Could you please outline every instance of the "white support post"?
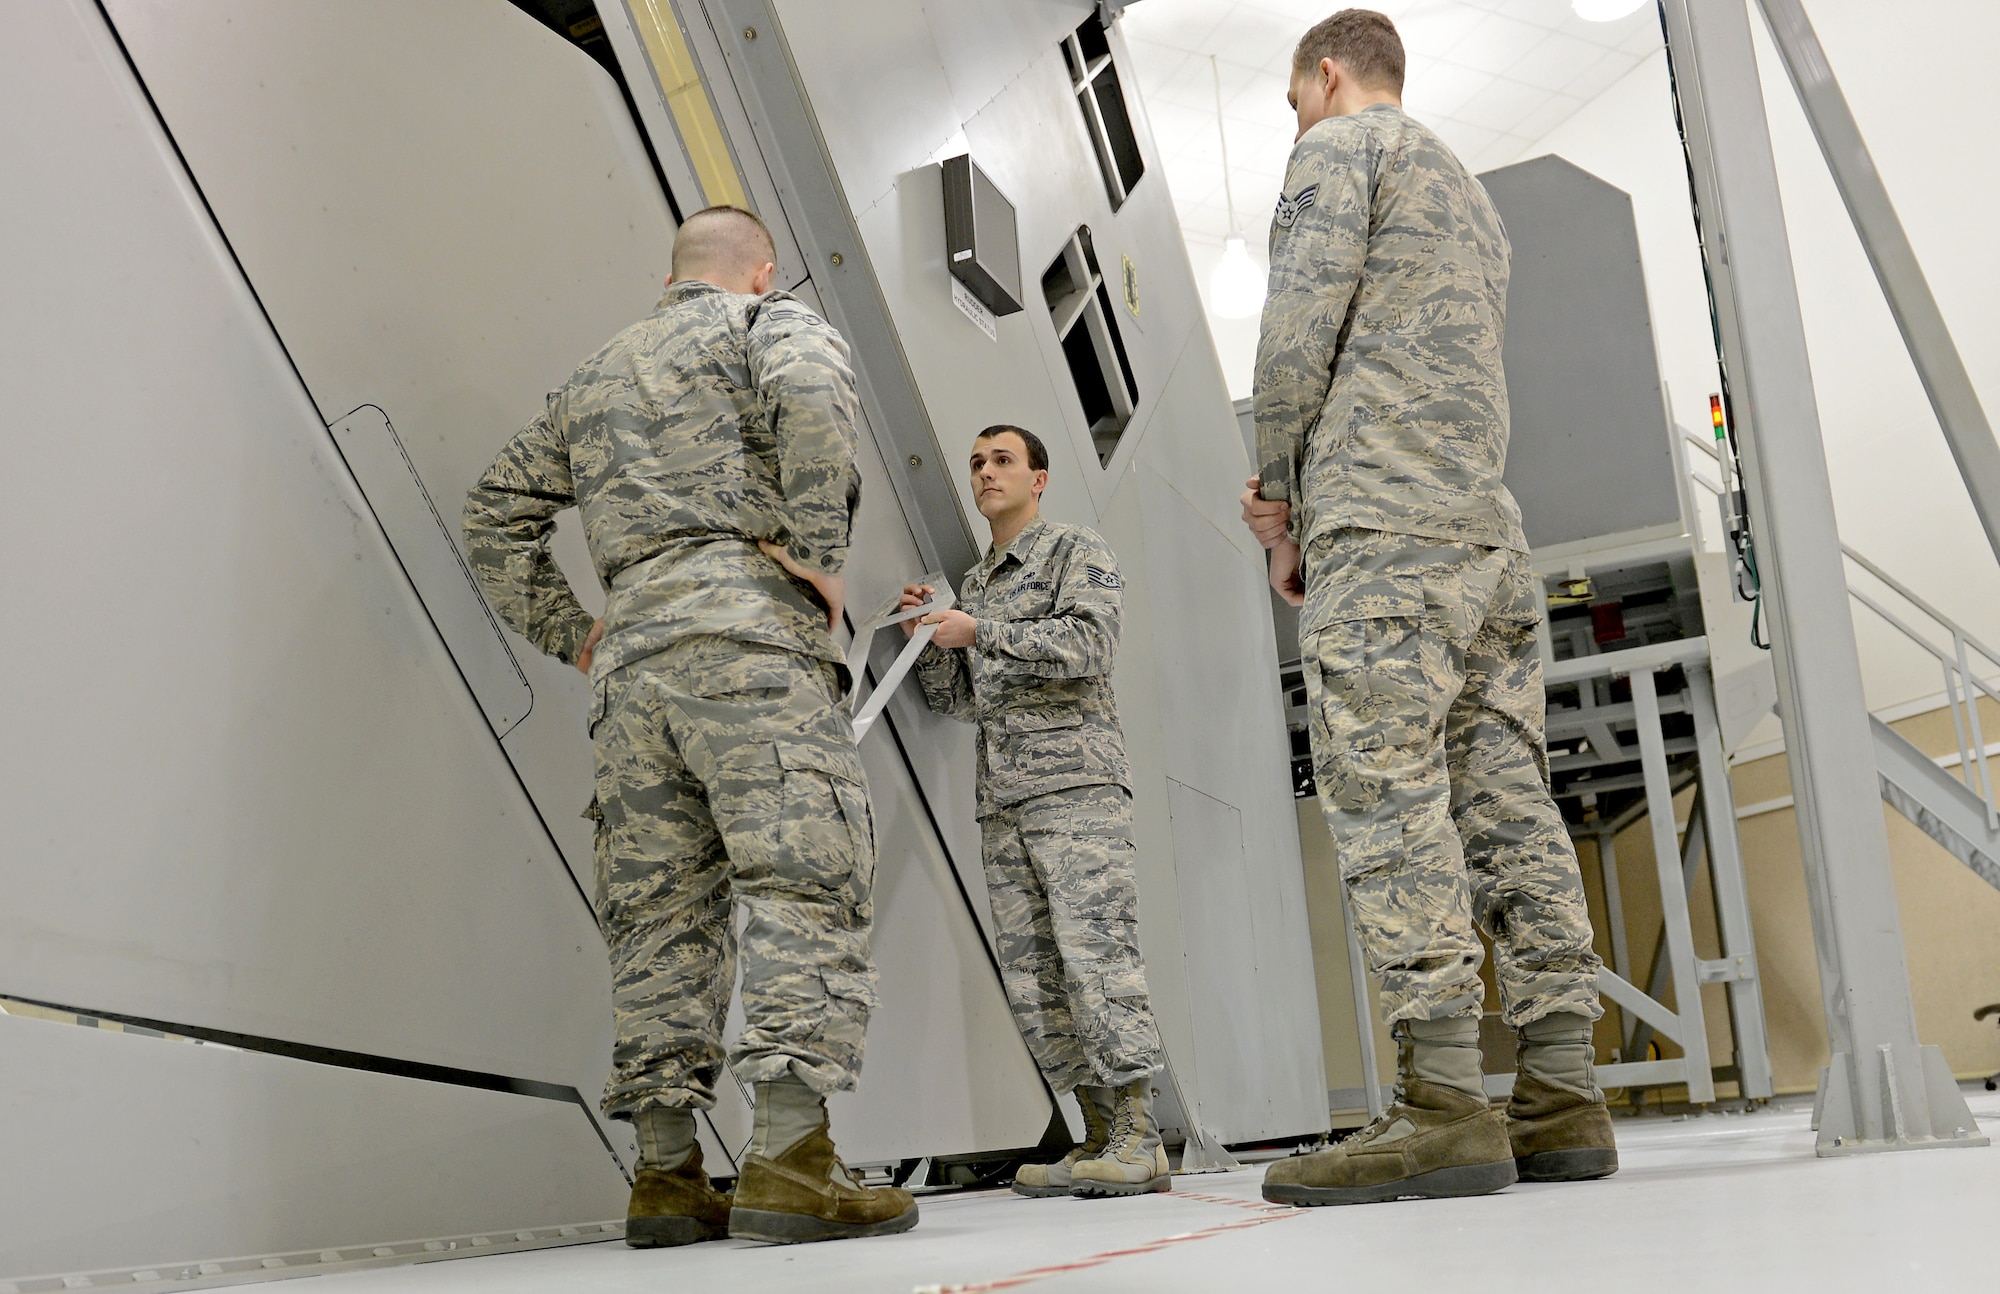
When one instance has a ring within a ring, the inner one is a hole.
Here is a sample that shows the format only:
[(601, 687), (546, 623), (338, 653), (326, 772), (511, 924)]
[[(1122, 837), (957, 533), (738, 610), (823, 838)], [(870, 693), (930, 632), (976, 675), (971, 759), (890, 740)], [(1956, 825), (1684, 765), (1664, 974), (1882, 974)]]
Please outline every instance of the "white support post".
[(1629, 675), (1662, 903), (1664, 934), (1675, 997), (1675, 1013), (1681, 1028), (1680, 1042), (1686, 1059), (1686, 1080), (1691, 1104), (1710, 1104), (1715, 1098), (1697, 967), (1683, 877), (1681, 849), (1675, 830), (1672, 788), (1660, 718), (1655, 675), (1642, 671)]
[[(1623, 979), (1629, 981), (1631, 977), (1629, 942), (1622, 901), (1622, 886), (1617, 869), (1615, 833), (1607, 829), (1596, 832), (1597, 857), (1605, 903), (1613, 971)], [(1637, 1019), (1629, 1010), (1622, 1014), (1621, 1042), (1624, 1048), (1629, 1049)]]
[(1788, 235), (1745, 0), (1660, 0), (1739, 448), (1765, 602), (1770, 616), (1784, 732), (1815, 932), (1832, 1062), (1823, 1081), (1817, 1146), (1820, 1155), (1985, 1143), (1939, 1052), (1918, 1042), (1874, 752)]
[(1374, 1016), (1369, 990), (1364, 957), (1346, 893), (1345, 880), (1338, 880), (1337, 889), (1346, 943), (1366, 1107), (1371, 1120), (1379, 1118), (1385, 1109), (1378, 1072), (1376, 1041), (1373, 1030)]
[(1723, 957), (1732, 977), (1726, 981), (1735, 1046), (1740, 1096), (1748, 1099), (1769, 1099), (1774, 1091), (1745, 874), (1727, 758), (1723, 750), (1715, 708), (1713, 687), (1707, 667), (1698, 665), (1686, 669), (1695, 728), (1712, 888)]

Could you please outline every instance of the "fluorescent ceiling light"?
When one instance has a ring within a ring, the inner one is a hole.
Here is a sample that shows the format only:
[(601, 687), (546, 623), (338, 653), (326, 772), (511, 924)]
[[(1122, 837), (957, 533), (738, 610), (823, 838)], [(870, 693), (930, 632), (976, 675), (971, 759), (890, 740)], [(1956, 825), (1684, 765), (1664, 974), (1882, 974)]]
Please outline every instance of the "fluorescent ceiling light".
[(1649, 0), (1572, 0), (1572, 8), (1577, 15), (1586, 20), (1598, 22), (1608, 22), (1621, 19), (1637, 11), (1646, 4)]
[(1215, 316), (1225, 319), (1241, 319), (1257, 315), (1262, 309), (1267, 291), (1267, 280), (1247, 251), (1243, 237), (1231, 237), (1226, 240), (1224, 252), (1210, 279), (1209, 306)]

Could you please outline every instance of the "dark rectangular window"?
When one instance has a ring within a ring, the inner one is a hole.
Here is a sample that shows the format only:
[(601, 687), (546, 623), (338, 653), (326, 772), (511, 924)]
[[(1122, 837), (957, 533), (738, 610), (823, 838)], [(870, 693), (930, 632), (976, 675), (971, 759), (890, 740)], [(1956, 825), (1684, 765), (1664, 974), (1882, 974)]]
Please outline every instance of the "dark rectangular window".
[(1103, 176), (1113, 211), (1120, 208), (1144, 172), (1144, 165), (1104, 26), (1093, 16), (1076, 29), (1061, 46), (1074, 91)]
[(1111, 295), (1101, 273), (1088, 226), (1082, 226), (1076, 232), (1041, 277), (1043, 292), (1101, 465), (1108, 465), (1136, 409), (1139, 388), (1119, 329)]

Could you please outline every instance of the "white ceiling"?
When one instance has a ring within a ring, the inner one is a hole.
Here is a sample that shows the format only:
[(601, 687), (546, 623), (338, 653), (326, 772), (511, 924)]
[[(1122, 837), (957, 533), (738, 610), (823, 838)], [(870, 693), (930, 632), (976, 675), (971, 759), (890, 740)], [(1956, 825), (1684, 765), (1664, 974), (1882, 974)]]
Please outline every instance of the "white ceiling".
[[(1215, 76), (1219, 78), (1238, 229), (1260, 253), (1297, 125), (1287, 102), (1291, 53), (1304, 30), (1340, 7), (1338, 0), (1137, 0), (1123, 13), (1123, 30), (1185, 236), (1190, 243), (1219, 244), (1230, 231), (1217, 129)], [(1603, 24), (1578, 18), (1567, 0), (1373, 0), (1372, 6), (1396, 21), (1408, 54), (1404, 106), (1445, 140), (1474, 172), (1511, 163), (1573, 113), (1619, 80), (1662, 44), (1657, 15), (1650, 2), (1625, 19)]]

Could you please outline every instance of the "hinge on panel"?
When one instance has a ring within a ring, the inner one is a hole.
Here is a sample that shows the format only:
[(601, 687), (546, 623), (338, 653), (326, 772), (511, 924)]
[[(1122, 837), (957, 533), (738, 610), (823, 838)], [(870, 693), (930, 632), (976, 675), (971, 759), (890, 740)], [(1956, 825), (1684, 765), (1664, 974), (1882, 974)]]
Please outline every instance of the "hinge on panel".
[(1697, 979), (1700, 984), (1725, 983), (1757, 979), (1754, 954), (1747, 954), (1711, 960), (1696, 959)]

